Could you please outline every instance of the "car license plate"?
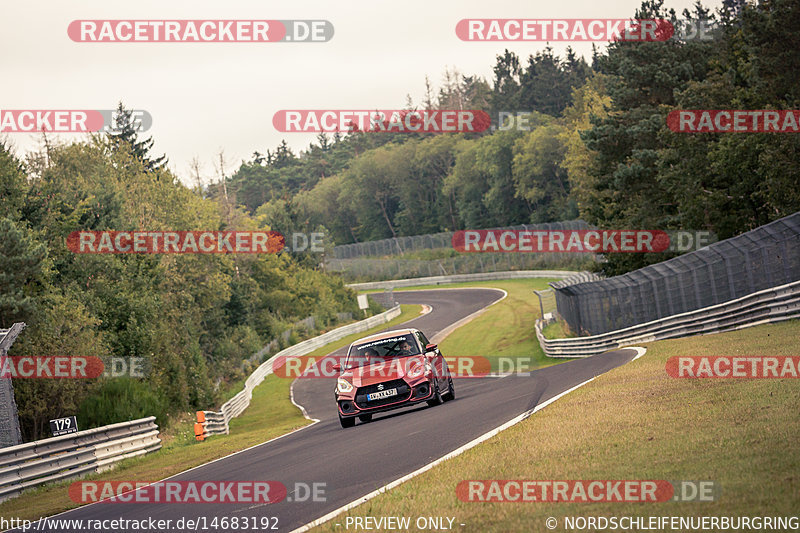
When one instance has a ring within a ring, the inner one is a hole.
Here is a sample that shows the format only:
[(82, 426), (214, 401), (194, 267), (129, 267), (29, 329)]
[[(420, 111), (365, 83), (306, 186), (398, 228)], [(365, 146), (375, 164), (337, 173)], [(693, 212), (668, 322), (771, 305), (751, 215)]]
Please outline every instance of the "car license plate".
[(394, 389), (389, 389), (369, 394), (367, 396), (368, 401), (370, 401), (389, 397), (397, 395), (397, 388), (392, 388)]

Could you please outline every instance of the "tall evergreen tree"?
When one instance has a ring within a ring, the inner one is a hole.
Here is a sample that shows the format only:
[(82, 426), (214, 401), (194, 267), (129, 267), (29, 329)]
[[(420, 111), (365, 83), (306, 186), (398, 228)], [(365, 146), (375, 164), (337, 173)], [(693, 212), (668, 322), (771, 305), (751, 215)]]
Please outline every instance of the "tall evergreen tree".
[(153, 158), (150, 154), (154, 141), (152, 137), (143, 140), (139, 140), (139, 131), (141, 126), (133, 117), (133, 110), (125, 108), (121, 101), (119, 103), (115, 113), (116, 121), (116, 129), (108, 134), (108, 136), (113, 146), (117, 149), (124, 143), (128, 145), (133, 155), (142, 162), (147, 172), (152, 173), (167, 164), (168, 160), (165, 154), (158, 157)]
[(14, 322), (21, 321), (30, 322), (30, 318), (35, 308), (34, 294), (39, 291), (45, 279), (46, 272), (45, 261), (47, 254), (46, 246), (36, 241), (28, 230), (20, 227), (8, 218), (0, 218), (0, 328), (9, 328)]

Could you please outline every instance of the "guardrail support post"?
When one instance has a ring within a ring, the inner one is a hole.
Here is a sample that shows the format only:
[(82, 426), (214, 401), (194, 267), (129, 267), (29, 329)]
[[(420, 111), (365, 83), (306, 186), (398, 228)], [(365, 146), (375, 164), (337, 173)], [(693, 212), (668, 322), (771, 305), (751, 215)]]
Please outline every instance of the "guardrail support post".
[(535, 293), (539, 301), (540, 307), (540, 315), (543, 319), (544, 317), (543, 304), (541, 296), (539, 292), (535, 290), (533, 291)]

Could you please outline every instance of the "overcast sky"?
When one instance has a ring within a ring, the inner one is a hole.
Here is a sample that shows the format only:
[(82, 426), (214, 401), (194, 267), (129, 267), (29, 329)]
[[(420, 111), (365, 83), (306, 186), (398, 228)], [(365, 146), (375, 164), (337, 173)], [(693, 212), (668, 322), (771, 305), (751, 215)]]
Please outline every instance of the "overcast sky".
[[(508, 47), (523, 58), (546, 47), (546, 43), (519, 43), (463, 42), (455, 34), (456, 23), (463, 18), (631, 18), (641, 0), (559, 0), (408, 0), (401, 2), (366, 0), (303, 0), (299, 1), (235, 0), (228, 2), (200, 0), (140, 0), (128, 3), (105, 0), (79, 0), (75, 2), (27, 0), (23, 2), (3, 0), (0, 26), (1, 58), (0, 109), (113, 109), (120, 100), (129, 108), (146, 109), (153, 117), (153, 127), (145, 134), (154, 136), (156, 154), (167, 153), (171, 169), (187, 183), (191, 158), (199, 158), (206, 179), (213, 175), (213, 161), (222, 149), (230, 172), (257, 150), (263, 153), (285, 139), (296, 152), (307, 147), (315, 135), (277, 132), (272, 125), (272, 114), (281, 109), (390, 109), (403, 107), (408, 93), (417, 104), (423, 99), (425, 75), (438, 87), (445, 68), (456, 68), (464, 74), (476, 74), (491, 80), (495, 56)], [(67, 35), (68, 24), (77, 19), (327, 19), (334, 25), (335, 37), (326, 43), (75, 43)], [(6, 134), (20, 155), (38, 145), (41, 137), (27, 133)], [(666, 6), (680, 12), (695, 0), (666, 0)], [(572, 47), (589, 61), (592, 43), (576, 43)], [(561, 54), (569, 43), (552, 43), (553, 48)], [(720, 1), (703, 2), (716, 8)]]

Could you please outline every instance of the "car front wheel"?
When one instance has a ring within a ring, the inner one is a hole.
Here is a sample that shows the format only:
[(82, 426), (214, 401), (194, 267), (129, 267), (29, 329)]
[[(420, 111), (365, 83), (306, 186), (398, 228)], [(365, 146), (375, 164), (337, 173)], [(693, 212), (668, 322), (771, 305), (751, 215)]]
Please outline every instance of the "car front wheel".
[(434, 394), (432, 399), (427, 401), (427, 404), (431, 407), (437, 406), (443, 403), (443, 400), (439, 388), (438, 383), (434, 385)]
[(452, 377), (448, 377), (448, 391), (445, 396), (443, 401), (449, 401), (454, 400), (456, 396), (453, 382)]

